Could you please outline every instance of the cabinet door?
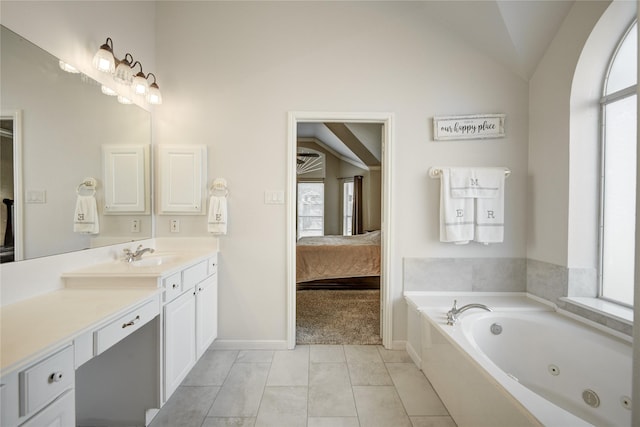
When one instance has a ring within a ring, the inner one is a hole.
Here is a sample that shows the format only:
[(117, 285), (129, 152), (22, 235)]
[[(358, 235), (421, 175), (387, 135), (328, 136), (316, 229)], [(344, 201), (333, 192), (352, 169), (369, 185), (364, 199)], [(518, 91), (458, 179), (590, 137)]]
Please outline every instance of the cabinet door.
[(190, 214), (202, 214), (206, 211), (203, 206), (206, 193), (206, 146), (200, 145), (159, 145), (159, 196), (160, 200), (159, 207), (159, 214), (175, 213)]
[(197, 358), (201, 357), (204, 352), (211, 344), (217, 336), (217, 275), (213, 275), (196, 286), (197, 291), (196, 296), (196, 326)]
[(186, 376), (196, 361), (195, 322), (195, 300), (194, 291), (190, 290), (165, 306), (164, 310), (165, 334), (165, 400), (167, 400)]
[(148, 173), (148, 146), (138, 145), (102, 145), (105, 205), (104, 214), (149, 213), (148, 195), (150, 195)]

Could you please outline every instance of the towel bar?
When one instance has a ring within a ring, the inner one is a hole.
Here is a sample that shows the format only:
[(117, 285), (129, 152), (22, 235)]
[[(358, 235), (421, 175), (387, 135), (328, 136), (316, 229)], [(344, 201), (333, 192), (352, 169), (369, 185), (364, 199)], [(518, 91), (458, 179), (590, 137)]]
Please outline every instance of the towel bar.
[[(431, 167), (429, 170), (429, 175), (430, 177), (435, 179), (440, 178), (440, 177), (442, 173), (442, 167)], [(505, 177), (507, 177), (511, 174), (511, 170), (508, 168), (504, 168)]]

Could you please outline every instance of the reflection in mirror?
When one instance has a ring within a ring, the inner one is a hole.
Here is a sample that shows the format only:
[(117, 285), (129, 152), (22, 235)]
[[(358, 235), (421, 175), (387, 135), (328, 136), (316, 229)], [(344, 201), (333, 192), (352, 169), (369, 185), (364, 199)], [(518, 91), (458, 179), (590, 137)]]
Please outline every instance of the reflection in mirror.
[[(115, 98), (102, 94), (100, 84), (82, 73), (72, 73), (62, 70), (58, 59), (4, 27), (0, 25), (0, 76), (2, 120), (0, 159), (2, 170), (0, 174), (0, 197), (8, 201), (0, 205), (0, 257), (2, 262), (14, 260), (28, 259), (137, 240), (151, 238), (150, 177), (148, 155), (150, 140), (150, 113), (135, 105), (121, 105)], [(104, 170), (103, 166), (102, 147), (107, 145), (145, 146), (146, 155), (143, 176), (143, 210), (138, 207), (135, 212), (123, 210), (105, 215)], [(95, 234), (80, 232), (75, 228), (77, 188), (88, 177), (94, 177), (97, 183), (95, 194), (99, 232)]]

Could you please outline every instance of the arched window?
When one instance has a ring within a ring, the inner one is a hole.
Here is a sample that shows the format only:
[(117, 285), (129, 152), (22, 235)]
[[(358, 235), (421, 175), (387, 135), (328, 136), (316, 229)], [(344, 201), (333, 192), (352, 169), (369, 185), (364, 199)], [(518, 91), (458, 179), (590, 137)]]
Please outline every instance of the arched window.
[(600, 297), (629, 306), (633, 306), (634, 275), (636, 179), (637, 112), (637, 22), (634, 22), (625, 34), (614, 52), (604, 81), (603, 94), (601, 101), (602, 147), (600, 245)]

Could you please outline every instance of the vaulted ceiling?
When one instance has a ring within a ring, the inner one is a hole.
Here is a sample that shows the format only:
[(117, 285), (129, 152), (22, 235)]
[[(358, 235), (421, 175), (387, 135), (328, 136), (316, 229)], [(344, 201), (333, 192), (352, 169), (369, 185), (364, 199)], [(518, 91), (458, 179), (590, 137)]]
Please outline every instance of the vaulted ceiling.
[[(434, 1), (423, 1), (423, 6), (427, 11), (433, 25), (438, 25), (450, 33), (452, 37), (457, 37), (506, 67), (527, 81), (534, 75), (537, 66), (573, 5), (575, 0), (474, 0), (462, 1), (454, 0)], [(365, 141), (360, 141), (363, 147), (354, 146), (354, 139), (367, 139), (366, 132), (362, 133), (351, 125), (347, 126), (326, 125), (321, 123), (298, 124), (298, 137), (312, 137), (319, 140), (346, 159), (372, 166), (376, 165), (375, 159), (366, 156), (372, 152), (371, 143), (367, 149)], [(380, 155), (378, 147), (377, 161), (379, 166)], [(357, 154), (363, 149), (364, 156)], [(345, 143), (344, 138), (352, 139)]]
[(575, 1), (555, 0), (493, 0), (471, 1), (450, 1), (425, 1), (424, 5), (435, 22), (451, 31), (452, 33), (507, 67), (525, 79), (529, 80)]

